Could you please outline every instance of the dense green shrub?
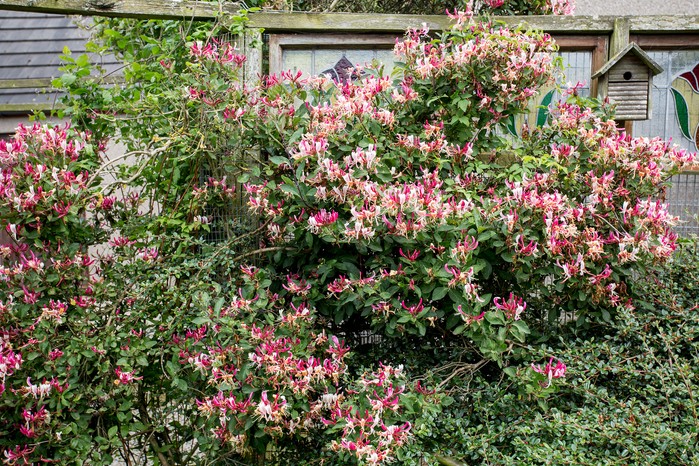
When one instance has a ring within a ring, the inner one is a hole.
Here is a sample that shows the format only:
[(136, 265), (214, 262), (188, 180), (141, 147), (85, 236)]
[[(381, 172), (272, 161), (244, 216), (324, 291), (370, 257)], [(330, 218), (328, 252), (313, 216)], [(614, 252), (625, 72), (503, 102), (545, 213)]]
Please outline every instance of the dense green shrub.
[(595, 333), (572, 331), (568, 337), (532, 351), (544, 357), (552, 352), (567, 362), (566, 382), (559, 384), (556, 392), (545, 399), (525, 391), (520, 383), (474, 377), (447, 414), (435, 417), (433, 426), (424, 432), (426, 439), (437, 447), (468, 464), (620, 464), (690, 465), (699, 462), (695, 445), (698, 439), (697, 395), (699, 388), (699, 312), (699, 258), (694, 242), (687, 242), (666, 268), (632, 283), (638, 294), (634, 309), (622, 309), (612, 322), (602, 324)]

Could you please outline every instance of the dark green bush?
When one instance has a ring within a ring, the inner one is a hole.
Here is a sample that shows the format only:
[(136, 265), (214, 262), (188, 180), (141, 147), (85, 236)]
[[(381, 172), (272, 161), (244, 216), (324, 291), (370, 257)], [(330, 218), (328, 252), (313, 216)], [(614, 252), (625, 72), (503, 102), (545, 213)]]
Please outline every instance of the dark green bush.
[(547, 354), (557, 354), (568, 366), (565, 382), (557, 382), (557, 392), (545, 401), (533, 393), (523, 393), (522, 387), (509, 380), (492, 380), (480, 375), (464, 387), (464, 392), (448, 410), (448, 416), (434, 420), (433, 430), (422, 432), (424, 438), (466, 464), (584, 464), (617, 465), (640, 464), (676, 465), (699, 464), (699, 454), (696, 448), (699, 423), (697, 416), (697, 398), (699, 394), (699, 254), (694, 243), (688, 241), (664, 270), (638, 279), (633, 285), (638, 296), (633, 311), (621, 309), (613, 322), (603, 325), (604, 332), (571, 332), (570, 337), (551, 344), (551, 348), (537, 349), (543, 359)]

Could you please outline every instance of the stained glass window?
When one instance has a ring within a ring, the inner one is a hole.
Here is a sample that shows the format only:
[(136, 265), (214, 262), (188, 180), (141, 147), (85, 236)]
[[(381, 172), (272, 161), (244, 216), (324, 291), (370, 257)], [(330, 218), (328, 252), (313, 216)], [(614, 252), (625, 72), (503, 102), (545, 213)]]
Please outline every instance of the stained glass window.
[[(690, 151), (697, 151), (699, 142), (699, 81), (694, 79), (699, 61), (699, 50), (676, 50), (672, 51), (649, 51), (651, 58), (661, 65), (664, 71), (653, 79), (652, 100), (653, 111), (651, 119), (634, 123), (634, 135), (650, 137), (660, 136)], [(670, 206), (671, 213), (680, 217), (682, 222), (676, 229), (682, 235), (699, 234), (699, 172), (689, 171), (676, 176), (672, 180), (672, 186), (668, 191), (666, 199)]]

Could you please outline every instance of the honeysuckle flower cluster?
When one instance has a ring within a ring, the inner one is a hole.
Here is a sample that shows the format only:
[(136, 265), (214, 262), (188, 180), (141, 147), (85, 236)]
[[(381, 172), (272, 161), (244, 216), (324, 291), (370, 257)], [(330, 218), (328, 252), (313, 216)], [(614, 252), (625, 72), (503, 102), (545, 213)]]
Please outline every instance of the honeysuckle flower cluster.
[[(549, 126), (533, 131), (530, 141), (548, 152), (556, 167), (517, 182), (508, 182), (506, 191), (496, 201), (499, 210), (510, 214), (494, 214), (506, 219), (507, 231), (517, 237), (514, 260), (534, 264), (555, 263), (559, 282), (571, 289), (582, 289), (594, 301), (605, 301), (610, 305), (633, 305), (623, 295), (625, 276), (620, 270), (631, 264), (662, 262), (671, 256), (676, 247), (677, 236), (671, 228), (677, 222), (661, 199), (670, 172), (692, 165), (695, 156), (659, 139), (631, 138), (617, 130), (613, 122), (604, 120), (588, 109), (572, 104), (560, 104), (554, 112), (555, 118)], [(539, 227), (541, 232), (534, 233), (532, 218)]]
[(470, 0), (467, 4), (467, 9), (478, 14), (509, 15), (524, 15), (528, 14), (541, 15), (570, 15), (574, 13), (575, 9), (575, 0)]
[[(190, 329), (176, 338), (182, 364), (190, 366), (219, 391), (196, 402), (200, 413), (211, 420), (211, 432), (221, 443), (242, 454), (248, 450), (257, 430), (273, 438), (293, 436), (304, 438), (334, 426), (342, 431), (341, 439), (328, 443), (330, 451), (347, 451), (363, 464), (381, 464), (391, 459), (397, 449), (408, 441), (411, 423), (403, 418), (403, 399), (435, 395), (426, 392), (422, 394), (406, 387), (407, 382), (401, 368), (381, 365), (380, 370), (364, 373), (351, 387), (347, 385), (347, 359), (351, 351), (343, 339), (328, 335), (314, 324), (318, 314), (304, 301), (307, 291), (294, 277), (287, 277), (284, 296), (273, 294), (263, 288), (266, 280), (264, 271), (245, 266), (246, 289), (255, 291), (256, 299), (247, 301), (241, 296), (218, 313), (211, 315), (211, 326)], [(236, 328), (240, 343), (219, 347), (210, 346), (224, 329)], [(245, 387), (255, 387), (247, 396), (241, 389)], [(248, 302), (245, 306), (238, 305), (243, 300)], [(264, 316), (276, 316), (273, 320)]]
[(343, 426), (341, 439), (332, 441), (330, 448), (335, 451), (345, 450), (357, 458), (361, 464), (376, 465), (394, 461), (393, 452), (409, 440), (412, 426), (410, 422), (394, 422), (401, 409), (401, 398), (406, 391), (405, 380), (402, 368), (382, 365), (378, 370), (362, 374), (356, 383), (357, 397), (352, 401), (359, 402), (357, 406), (337, 401), (331, 408), (329, 416), (323, 423)]
[[(476, 161), (473, 148), (495, 137), (494, 129), (502, 121), (523, 110), (537, 89), (552, 82), (557, 73), (552, 54), (556, 47), (548, 35), (527, 34), (475, 21), (469, 13), (455, 13), (456, 25), (437, 42), (424, 31), (413, 31), (396, 44), (397, 59), (405, 63), (401, 80), (393, 87), (389, 79), (369, 72), (354, 81), (338, 83), (332, 98), (307, 104), (308, 118), (297, 142), (285, 148), (285, 154), (269, 159), (283, 178), (274, 184), (266, 180), (245, 184), (251, 210), (269, 220), (269, 242), (279, 245), (290, 239), (311, 244), (315, 235), (329, 244), (348, 244), (353, 248), (395, 251), (395, 260), (386, 255), (371, 257), (355, 272), (324, 273), (322, 286), (336, 302), (329, 305), (339, 314), (354, 312), (345, 305), (352, 299), (354, 309), (372, 308), (374, 323), (388, 323), (390, 329), (424, 332), (444, 316), (461, 316), (467, 322), (491, 305), (490, 296), (483, 297), (477, 278), (482, 266), (475, 261), (480, 241), (467, 230), (474, 216), (487, 216), (492, 207), (483, 203), (471, 170)], [(520, 248), (528, 255), (534, 255), (538, 244), (530, 240)], [(452, 310), (435, 304), (448, 295), (454, 302)], [(425, 243), (425, 239), (439, 231), (439, 245)], [(303, 277), (306, 290), (318, 283), (318, 278)], [(387, 246), (385, 238), (396, 238), (397, 246)], [(451, 97), (458, 87), (461, 103)], [(445, 118), (453, 113), (462, 117)], [(521, 311), (512, 315), (517, 321)]]
[(100, 198), (99, 206), (89, 169), (96, 166), (99, 155), (89, 141), (89, 135), (64, 126), (51, 127), (35, 124), (29, 127), (20, 125), (11, 140), (0, 140), (0, 216), (4, 232), (0, 246), (0, 399), (0, 432), (16, 429), (23, 443), (3, 451), (7, 463), (40, 461), (31, 456), (38, 445), (46, 445), (57, 440), (53, 433), (66, 426), (57, 403), (69, 388), (75, 388), (63, 359), (66, 338), (75, 328), (72, 323), (76, 318), (82, 321), (85, 311), (93, 305), (93, 286), (98, 279), (88, 246), (97, 239), (99, 230), (91, 227), (90, 211), (109, 210), (112, 206), (110, 198)]
[(548, 382), (542, 383), (542, 386), (549, 387), (551, 384), (553, 379), (556, 379), (565, 377), (566, 371), (566, 366), (561, 360), (557, 360), (554, 366), (554, 358), (552, 357), (543, 368), (539, 365), (531, 364), (532, 370), (536, 372), (545, 376)]

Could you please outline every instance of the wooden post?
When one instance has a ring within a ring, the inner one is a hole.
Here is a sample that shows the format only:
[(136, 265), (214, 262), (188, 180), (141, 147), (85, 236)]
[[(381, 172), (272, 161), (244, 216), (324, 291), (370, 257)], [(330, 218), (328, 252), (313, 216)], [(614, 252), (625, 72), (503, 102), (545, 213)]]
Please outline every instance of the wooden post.
[(241, 38), (243, 45), (242, 50), (247, 58), (244, 67), (244, 82), (249, 83), (255, 83), (263, 73), (262, 64), (263, 66), (262, 51), (262, 32), (258, 29), (248, 29)]
[(622, 50), (629, 44), (630, 36), (630, 23), (628, 17), (622, 17), (614, 19), (614, 28), (611, 35), (609, 56), (613, 57)]

